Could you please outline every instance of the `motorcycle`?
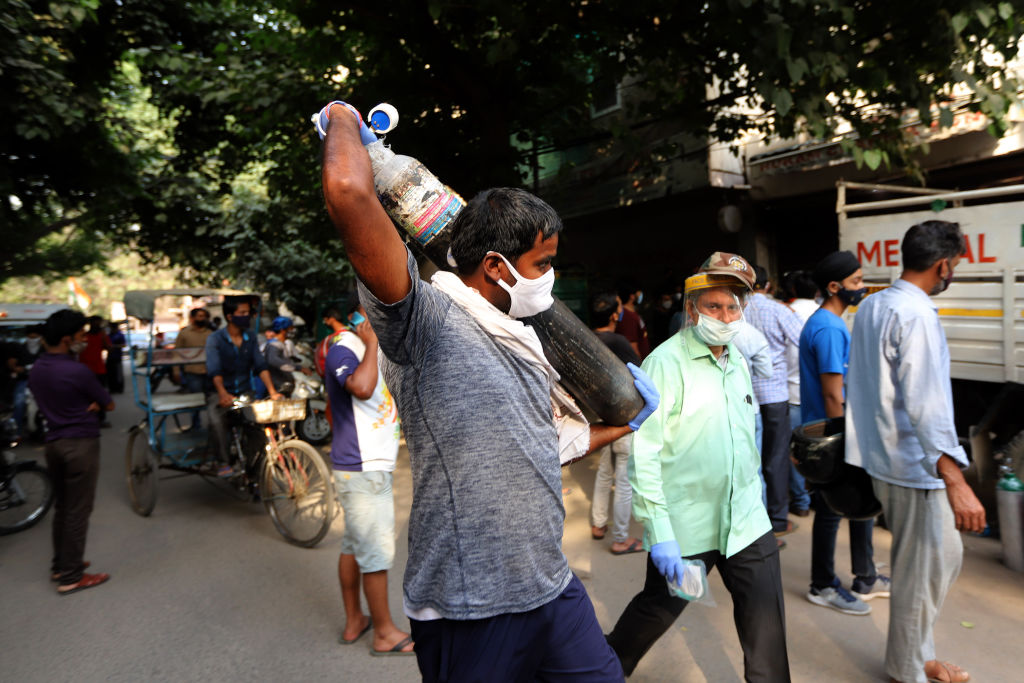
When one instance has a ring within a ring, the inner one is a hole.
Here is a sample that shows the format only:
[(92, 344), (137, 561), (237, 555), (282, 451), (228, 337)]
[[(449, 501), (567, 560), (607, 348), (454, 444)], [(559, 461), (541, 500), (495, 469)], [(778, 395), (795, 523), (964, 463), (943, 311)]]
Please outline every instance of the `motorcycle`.
[(328, 442), (331, 438), (331, 427), (326, 414), (327, 407), (325, 397), (325, 390), (322, 380), (314, 375), (307, 375), (301, 372), (293, 372), (294, 388), (291, 394), (292, 398), (307, 400), (306, 418), (295, 423), (295, 430), (299, 437), (306, 441), (315, 445), (321, 445)]
[(46, 468), (31, 460), (17, 460), (12, 449), (18, 444), (18, 427), (12, 416), (0, 416), (0, 435), (4, 448), (0, 456), (0, 535), (6, 535), (27, 529), (36, 524), (44, 517), (54, 501), (54, 493), (52, 481)]

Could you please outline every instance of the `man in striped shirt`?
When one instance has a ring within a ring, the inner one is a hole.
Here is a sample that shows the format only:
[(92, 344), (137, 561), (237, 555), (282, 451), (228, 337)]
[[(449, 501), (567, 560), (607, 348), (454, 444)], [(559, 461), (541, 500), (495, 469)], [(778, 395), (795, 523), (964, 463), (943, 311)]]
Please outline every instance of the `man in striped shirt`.
[(744, 314), (747, 321), (764, 334), (768, 341), (772, 365), (772, 376), (766, 379), (758, 377), (751, 378), (763, 421), (763, 435), (761, 457), (767, 497), (767, 508), (776, 537), (795, 531), (796, 525), (788, 520), (789, 472), (790, 465), (788, 455), (790, 436), (787, 347), (791, 345), (798, 348), (802, 325), (798, 316), (782, 303), (766, 295), (772, 290), (765, 269), (760, 266), (754, 266), (756, 277), (754, 292), (749, 298)]

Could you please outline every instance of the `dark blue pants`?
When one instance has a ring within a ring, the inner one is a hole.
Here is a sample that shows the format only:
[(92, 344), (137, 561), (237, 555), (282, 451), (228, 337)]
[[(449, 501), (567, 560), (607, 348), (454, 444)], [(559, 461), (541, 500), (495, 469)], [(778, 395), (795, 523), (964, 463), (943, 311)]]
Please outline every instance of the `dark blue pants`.
[(538, 608), (524, 613), (505, 614), (479, 620), (455, 620), (445, 619), (426, 621), (410, 620), (418, 665), (424, 682), (483, 683), (549, 681), (583, 682), (624, 681), (619, 660), (606, 641), (596, 618), (592, 605), (580, 580), (574, 575), (568, 586), (557, 598)]
[(762, 470), (766, 488), (767, 498), (766, 506), (774, 531), (784, 531), (787, 525), (789, 510), (789, 482), (790, 474), (789, 445), (791, 436), (788, 401), (761, 405), (760, 410), (763, 421), (763, 441), (761, 454)]
[[(812, 534), (811, 587), (818, 589), (834, 586), (837, 578), (834, 569), (834, 561), (837, 533), (842, 517), (834, 512), (827, 504), (817, 490), (812, 495), (812, 506), (815, 511)], [(873, 560), (873, 520), (861, 521), (849, 520), (849, 528), (851, 561), (853, 574), (871, 585), (876, 577), (876, 569)]]

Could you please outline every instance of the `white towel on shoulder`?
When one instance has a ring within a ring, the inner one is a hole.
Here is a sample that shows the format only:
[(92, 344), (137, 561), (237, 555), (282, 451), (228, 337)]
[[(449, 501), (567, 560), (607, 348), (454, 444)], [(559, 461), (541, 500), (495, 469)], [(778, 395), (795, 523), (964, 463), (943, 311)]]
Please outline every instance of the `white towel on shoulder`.
[(572, 397), (559, 383), (560, 376), (545, 357), (539, 338), (533, 328), (507, 315), (492, 305), (476, 290), (468, 286), (455, 274), (447, 271), (437, 271), (430, 280), (435, 287), (449, 296), (478, 323), (483, 330), (497, 342), (527, 362), (540, 368), (548, 377), (553, 419), (559, 436), (559, 459), (563, 466), (586, 455), (590, 445), (590, 431), (588, 422)]

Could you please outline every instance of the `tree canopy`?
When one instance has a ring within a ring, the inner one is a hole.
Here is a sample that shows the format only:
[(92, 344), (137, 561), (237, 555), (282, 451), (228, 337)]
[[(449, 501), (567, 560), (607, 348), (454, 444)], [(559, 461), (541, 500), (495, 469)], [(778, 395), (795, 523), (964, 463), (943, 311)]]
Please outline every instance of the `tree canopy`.
[[(164, 256), (216, 279), (225, 276), (267, 288), (300, 312), (304, 300), (343, 288), (352, 273), (322, 209), (319, 182), (319, 141), (307, 119), (328, 100), (345, 99), (366, 111), (380, 100), (394, 104), (402, 114), (400, 128), (388, 136), (395, 149), (419, 158), (464, 195), (492, 185), (520, 185), (525, 146), (557, 148), (598, 133), (625, 137), (643, 135), (642, 123), (671, 119), (685, 132), (729, 141), (750, 130), (766, 136), (830, 138), (844, 124), (856, 134), (858, 157), (870, 165), (903, 163), (909, 144), (900, 131), (907, 110), (918, 110), (926, 123), (938, 104), (939, 124), (949, 125), (954, 86), (967, 86), (973, 94), (967, 106), (989, 116), (998, 134), (1019, 88), (1004, 66), (1020, 49), (1024, 1), (895, 3), (861, 0), (728, 0), (713, 3), (486, 0), (475, 2), (395, 0), (382, 6), (289, 0), (149, 3), (136, 0), (47, 3), (12, 0), (0, 18), (0, 86), (16, 96), (0, 103), (1, 219), (17, 250), (0, 261), (0, 279), (28, 269), (68, 267), (59, 257), (80, 254), (55, 239), (79, 240), (85, 260), (102, 238), (131, 244), (150, 259)], [(628, 83), (639, 93), (622, 119), (597, 129), (589, 111), (595, 82)]]

